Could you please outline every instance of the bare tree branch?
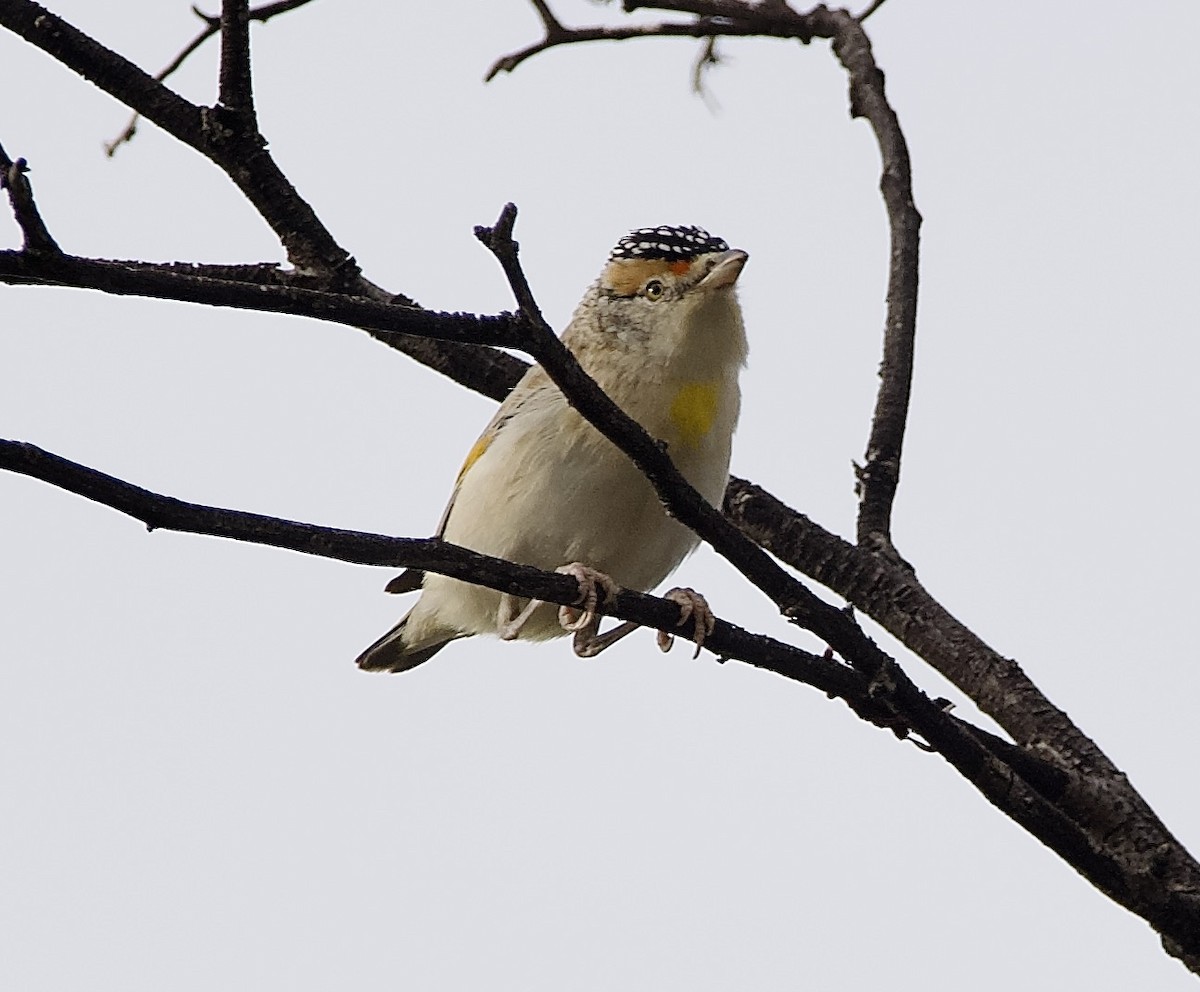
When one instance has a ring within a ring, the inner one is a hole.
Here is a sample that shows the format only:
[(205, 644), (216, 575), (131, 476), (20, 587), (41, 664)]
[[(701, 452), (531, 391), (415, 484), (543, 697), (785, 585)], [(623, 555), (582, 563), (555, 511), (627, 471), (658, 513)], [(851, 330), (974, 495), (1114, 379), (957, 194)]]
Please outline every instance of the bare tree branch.
[[(732, 480), (724, 518), (687, 485), (660, 446), (600, 391), (544, 322), (518, 261), (511, 204), (493, 227), (476, 232), (498, 258), (518, 300), (519, 312), (492, 317), (428, 312), (369, 283), (273, 162), (253, 119), (246, 0), (225, 0), (222, 13), (221, 104), (214, 109), (194, 106), (30, 0), (0, 0), (0, 21), (208, 157), (231, 177), (280, 238), (296, 271), (266, 265), (193, 267), (76, 258), (61, 253), (37, 213), (20, 161), (0, 160), (26, 249), (0, 253), (0, 281), (83, 287), (307, 316), (358, 326), (432, 364), (439, 359), (463, 382), (477, 358), (484, 368), (473, 378), (498, 398), (524, 365), (480, 346), (485, 343), (520, 348), (534, 356), (582, 414), (638, 464), (672, 514), (692, 528), (778, 604), (786, 616), (824, 638), (852, 668), (720, 624), (711, 647), (806, 681), (848, 701), (860, 715), (892, 730), (919, 734), (993, 804), (1056, 852), (1103, 892), (1152, 923), (1170, 952), (1200, 969), (1200, 869), (1103, 753), (1038, 692), (1016, 665), (976, 639), (920, 586), (891, 543), (891, 509), (898, 482), (911, 378), (916, 307), (919, 216), (913, 204), (908, 151), (860, 22), (880, 6), (874, 2), (859, 18), (821, 6), (801, 15), (781, 0), (664, 0), (656, 3), (625, 0), (624, 9), (650, 8), (692, 16), (693, 21), (636, 28), (565, 29), (544, 0), (532, 0), (547, 35), (541, 42), (496, 63), (488, 78), (554, 45), (670, 34), (706, 38), (752, 34), (800, 40), (827, 37), (850, 77), (851, 114), (868, 118), (881, 149), (883, 194), (892, 229), (882, 378), (860, 483), (857, 546), (842, 541), (741, 480)], [(38, 477), (159, 526), (269, 544), (348, 560), (411, 565), (555, 602), (572, 602), (575, 582), (443, 545), (327, 529), (170, 500), (16, 442), (0, 442), (0, 467)], [(742, 533), (734, 522), (767, 548), (861, 607), (1011, 724), (1015, 746), (969, 726), (926, 697), (846, 613), (821, 600)], [(672, 630), (679, 616), (673, 603), (625, 593), (613, 615)]]
[[(208, 15), (193, 6), (193, 13), (205, 23), (205, 27), (177, 54), (173, 60), (152, 78), (162, 82), (181, 67), (188, 57), (201, 47), (205, 41), (217, 34), (220, 27), (220, 17)], [(312, 0), (280, 0), (249, 10), (250, 21), (265, 22), (278, 15), (305, 5)], [(106, 155), (111, 158), (121, 145), (131, 141), (135, 134), (140, 115), (135, 112), (130, 118), (122, 132), (114, 139), (104, 145)]]
[(466, 314), (442, 314), (409, 305), (402, 299), (396, 302), (311, 288), (300, 274), (279, 269), (272, 262), (249, 265), (208, 265), (91, 259), (62, 254), (0, 251), (0, 283), (93, 289), (116, 295), (131, 295), (311, 317), (356, 327), (467, 387), (500, 401), (522, 375), (527, 364), (512, 355), (481, 343), (490, 341), (518, 347), (511, 335), (511, 315), (482, 317)]
[(340, 293), (332, 293), (290, 285), (277, 285), (194, 274), (186, 264), (158, 265), (80, 258), (67, 255), (31, 256), (21, 252), (0, 251), (0, 281), (97, 289), (116, 295), (141, 295), (209, 305), (311, 317), (378, 331), (380, 336), (406, 334), (466, 344), (488, 344), (520, 348), (528, 347), (528, 332), (509, 314), (486, 316), (457, 313), (444, 313)]
[(275, 232), (293, 264), (305, 273), (330, 283), (350, 284), (361, 278), (358, 267), (276, 165), (255, 127), (231, 127), (227, 116), (214, 115), (214, 110), (191, 104), (127, 60), (31, 0), (0, 0), (0, 23), (158, 125), (186, 145), (206, 156), (228, 175)]
[[(143, 522), (149, 530), (161, 529), (198, 534), (283, 548), (311, 555), (364, 565), (421, 568), (525, 597), (572, 606), (578, 600), (578, 584), (573, 577), (489, 557), (438, 539), (401, 538), (325, 527), (257, 514), (201, 505), (157, 494), (25, 443), (0, 439), (0, 469), (29, 476), (112, 508)], [(813, 686), (833, 697), (842, 698), (880, 719), (885, 711), (871, 702), (865, 680), (846, 666), (760, 635), (754, 635), (720, 620), (704, 646), (719, 657), (739, 659)], [(601, 612), (650, 627), (691, 636), (689, 627), (680, 628), (678, 603), (623, 589)]]
[[(278, 236), (301, 279), (323, 289), (340, 289), (382, 301), (408, 300), (403, 296), (385, 291), (363, 279), (355, 262), (337, 242), (274, 163), (256, 129), (247, 132), (220, 126), (212, 117), (213, 111), (192, 105), (129, 62), (30, 0), (0, 0), (0, 23), (209, 158), (232, 178)], [(523, 362), (496, 350), (487, 355), (452, 342), (393, 338), (386, 342), (439, 372), (498, 400), (522, 374)], [(302, 5), (300, 0), (263, 5), (250, 13), (262, 20)]]
[(11, 160), (0, 145), (0, 187), (7, 190), (12, 210), (23, 236), (23, 253), (59, 253), (60, 249), (42, 220), (34, 199), (31, 185), (26, 176), (28, 165), (24, 158), (19, 158), (15, 161)]
[[(1031, 791), (1011, 766), (994, 764), (996, 758), (943, 715), (906, 676), (901, 669), (842, 612), (826, 604), (763, 555), (760, 545), (746, 540), (678, 474), (665, 451), (617, 408), (584, 372), (541, 317), (517, 258), (518, 248), (511, 235), (517, 210), (509, 203), (493, 228), (478, 228), (475, 233), (499, 259), (519, 304), (518, 318), (537, 330), (530, 350), (555, 383), (588, 420), (633, 459), (653, 485), (672, 516), (685, 523), (777, 603), (786, 616), (827, 640), (852, 666), (869, 680), (874, 698), (886, 698), (903, 723), (920, 734), (991, 801), (1081, 871), (1102, 891), (1150, 920), (1162, 934), (1176, 940), (1200, 920), (1200, 869), (1119, 773), (1080, 732), (1066, 721), (1072, 735), (1087, 743), (1094, 759), (1086, 770), (1097, 775), (1068, 790), (1063, 808), (1034, 809), (1026, 798), (1012, 806), (1011, 797)], [(1189, 890), (1164, 907), (1156, 870), (1169, 856), (1175, 877)], [(1129, 793), (1127, 818), (1115, 825), (1110, 818), (1111, 803), (1095, 803), (1099, 791), (1110, 801), (1116, 788)], [(1154, 857), (1146, 858), (1146, 840), (1155, 840)], [(890, 562), (888, 555), (869, 554), (871, 562)], [(892, 563), (891, 567), (909, 575), (909, 570)], [(911, 619), (911, 603), (904, 614)]]
[(887, 0), (874, 0), (861, 14), (857, 15), (857, 19), (860, 23), (864, 22), (884, 4)]
[[(900, 725), (887, 714), (895, 713), (921, 735), (991, 802), (1081, 871), (1096, 886), (1127, 905), (1131, 894), (1124, 866), (1091, 847), (1076, 826), (1050, 800), (1068, 786), (1062, 773), (1000, 740), (949, 715), (941, 705), (930, 700), (893, 665), (870, 679), (833, 661), (720, 621), (705, 645), (721, 657), (737, 659), (811, 685), (850, 704), (861, 717), (894, 730)], [(0, 439), (0, 468), (37, 478), (143, 521), (149, 529), (167, 529), (251, 542), (359, 564), (414, 567), (437, 572), (521, 596), (569, 605), (577, 601), (578, 589), (574, 578), (492, 558), (434, 539), (407, 539), (331, 528), (195, 504), (154, 493), (23, 443)], [(603, 612), (650, 627), (674, 632), (678, 630), (678, 605), (668, 600), (623, 590)], [(1185, 926), (1200, 924), (1200, 916), (1181, 898), (1162, 906), (1152, 921), (1167, 933), (1173, 921)]]
[(841, 11), (833, 13), (839, 27), (832, 48), (850, 76), (851, 116), (866, 118), (874, 130), (882, 158), (881, 190), (888, 214), (891, 244), (887, 292), (887, 310), (880, 375), (881, 380), (863, 465), (858, 470), (860, 501), (857, 534), (858, 543), (878, 550), (898, 561), (891, 537), (891, 512), (898, 483), (903, 442), (910, 396), (916, 327), (920, 218), (913, 201), (911, 167), (907, 146), (899, 122), (884, 93), (884, 76), (874, 62), (869, 40), (860, 22)]
[[(1000, 655), (952, 616), (919, 582), (908, 567), (840, 539), (753, 484), (734, 477), (725, 493), (724, 512), (746, 533), (771, 552), (853, 603), (965, 692), (986, 713), (995, 719), (1028, 754), (1038, 755), (1071, 774), (1070, 785), (1055, 801), (1084, 831), (1092, 848), (1109, 852), (1127, 874), (1128, 897), (1109, 895), (1149, 920), (1148, 908), (1161, 901), (1158, 880), (1169, 876), (1187, 920), (1200, 913), (1200, 868), (1124, 775), (1082, 731), (1033, 684), (1016, 662)], [(1199, 928), (1192, 939), (1179, 945), (1200, 953)], [(1159, 928), (1167, 942), (1179, 930)]]
[(692, 23), (665, 23), (632, 27), (607, 27), (567, 28), (560, 25), (553, 31), (548, 30), (546, 36), (540, 41), (498, 59), (485, 74), (484, 81), (490, 81), (502, 72), (511, 72), (528, 59), (544, 51), (565, 45), (596, 41), (617, 41), (649, 37), (677, 37), (708, 38), (718, 35), (749, 36), (757, 33), (751, 29), (730, 24), (721, 26), (711, 21), (703, 19)]
[(249, 0), (222, 0), (220, 23), (221, 42), (219, 76), (219, 105), (227, 111), (239, 117), (246, 128), (256, 126), (253, 98), (249, 30)]

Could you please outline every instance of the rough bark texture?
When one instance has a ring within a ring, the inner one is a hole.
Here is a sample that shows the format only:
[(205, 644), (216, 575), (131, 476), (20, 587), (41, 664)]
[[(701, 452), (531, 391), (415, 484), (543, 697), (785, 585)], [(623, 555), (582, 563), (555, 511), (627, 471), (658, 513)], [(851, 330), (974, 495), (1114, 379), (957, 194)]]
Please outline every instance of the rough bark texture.
[[(297, 315), (356, 327), (481, 393), (499, 399), (512, 387), (526, 365), (496, 347), (517, 348), (537, 359), (578, 409), (641, 467), (672, 514), (692, 528), (775, 602), (785, 617), (823, 638), (844, 661), (821, 657), (721, 622), (706, 645), (721, 656), (763, 667), (842, 699), (863, 719), (903, 737), (917, 735), (997, 808), (1055, 852), (1105, 894), (1152, 924), (1169, 952), (1200, 973), (1200, 868), (1101, 749), (1045, 697), (1015, 662), (984, 643), (926, 591), (891, 540), (891, 510), (899, 481), (914, 358), (920, 217), (913, 200), (910, 154), (860, 17), (821, 6), (800, 14), (781, 1), (695, 0), (625, 1), (625, 9), (651, 8), (688, 18), (621, 28), (565, 28), (543, 0), (533, 0), (546, 37), (498, 61), (489, 75), (513, 70), (538, 52), (568, 44), (671, 35), (712, 39), (724, 35), (753, 35), (800, 40), (828, 39), (849, 80), (849, 113), (870, 123), (881, 152), (880, 186), (891, 229), (880, 384), (860, 476), (856, 541), (844, 541), (750, 482), (731, 479), (722, 515), (706, 504), (678, 473), (663, 448), (598, 389), (546, 325), (519, 264), (510, 204), (495, 225), (476, 231), (504, 268), (519, 310), (492, 316), (433, 312), (371, 284), (275, 163), (256, 121), (247, 24), (299, 7), (307, 0), (288, 0), (251, 9), (245, 0), (225, 0), (222, 11), (157, 79), (29, 0), (0, 0), (0, 23), (206, 157), (227, 175), (273, 230), (292, 268), (271, 263), (202, 265), (79, 258), (62, 252), (38, 211), (23, 160), (0, 151), (0, 177), (25, 240), (21, 250), (0, 252), (0, 282), (71, 287)], [(159, 527), (267, 544), (347, 561), (402, 565), (437, 571), (526, 596), (570, 604), (579, 593), (573, 579), (486, 558), (436, 540), (388, 538), (188, 503), (153, 493), (17, 441), (0, 441), (0, 468), (36, 477)], [(1012, 739), (1006, 741), (954, 717), (919, 690), (846, 611), (826, 602), (778, 562), (782, 561), (872, 618), (975, 701)], [(160, 81), (213, 34), (221, 37), (219, 103), (211, 107), (194, 106)], [(623, 592), (608, 612), (661, 629), (675, 630), (677, 606), (652, 597)]]

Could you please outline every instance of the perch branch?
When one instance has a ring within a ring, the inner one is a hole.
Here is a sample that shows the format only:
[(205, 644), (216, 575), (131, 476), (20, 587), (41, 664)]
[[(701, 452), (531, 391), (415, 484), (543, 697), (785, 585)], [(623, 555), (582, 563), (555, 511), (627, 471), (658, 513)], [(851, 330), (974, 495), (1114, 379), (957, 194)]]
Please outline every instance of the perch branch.
[[(196, 504), (158, 494), (22, 442), (0, 439), (0, 469), (35, 478), (114, 509), (145, 524), (149, 530), (163, 529), (278, 547), (320, 557), (373, 566), (409, 567), (432, 571), (518, 595), (566, 605), (577, 603), (579, 590), (575, 578), (497, 559), (435, 539), (400, 538), (319, 526), (262, 515)], [(880, 716), (881, 710), (870, 702), (866, 680), (846, 666), (763, 636), (753, 634), (721, 620), (704, 646), (720, 657), (742, 660), (812, 686)], [(624, 589), (601, 612), (650, 627), (690, 636), (690, 628), (680, 628), (678, 603)]]
[[(1053, 795), (1064, 789), (1062, 774), (994, 737), (953, 718), (893, 670), (887, 686), (837, 663), (720, 621), (705, 645), (722, 657), (735, 658), (815, 687), (850, 704), (863, 718), (894, 728), (883, 700), (898, 702), (919, 733), (996, 806), (1069, 861), (1105, 892), (1124, 892), (1127, 883), (1118, 864), (1091, 849), (1075, 826), (1031, 782)], [(433, 539), (407, 539), (317, 526), (271, 517), (200, 505), (160, 495), (17, 441), (0, 440), (0, 468), (41, 480), (117, 510), (146, 524), (149, 529), (169, 529), (279, 547), (317, 556), (356, 563), (431, 570), (522, 596), (570, 605), (576, 601), (579, 589), (573, 578), (491, 558)], [(604, 612), (672, 633), (677, 630), (678, 605), (663, 599), (623, 590)], [(1028, 781), (1013, 772), (1012, 761), (1023, 765)]]

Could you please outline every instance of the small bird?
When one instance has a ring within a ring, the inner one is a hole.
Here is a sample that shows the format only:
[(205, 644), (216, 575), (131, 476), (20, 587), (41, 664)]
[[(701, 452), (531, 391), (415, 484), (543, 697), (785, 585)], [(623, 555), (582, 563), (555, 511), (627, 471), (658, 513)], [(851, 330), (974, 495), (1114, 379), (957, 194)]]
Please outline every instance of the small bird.
[[(637, 626), (628, 622), (600, 636), (595, 607), (621, 587), (647, 592), (665, 579), (698, 544), (698, 536), (667, 514), (653, 488), (628, 457), (577, 413), (540, 366), (534, 366), (520, 379), (466, 457), (436, 534), (444, 540), (491, 556), (576, 576), (584, 593), (576, 610), (532, 601), (439, 575), (409, 569), (387, 585), (387, 592), (422, 591), (419, 600), (398, 624), (357, 658), (359, 668), (400, 672), (422, 664), (453, 639), (490, 632), (506, 639), (545, 640), (573, 631), (575, 653), (589, 658)], [(727, 482), (732, 438), (741, 405), (738, 379), (748, 348), (735, 285), (749, 255), (695, 226), (662, 226), (636, 230), (617, 241), (598, 279), (588, 289), (561, 338), (580, 364), (617, 405), (665, 445), (674, 465), (710, 504), (719, 505)], [(697, 644), (712, 630), (713, 617), (702, 597), (688, 588), (666, 594), (681, 605), (681, 625), (694, 615)], [(659, 646), (669, 648), (671, 635), (660, 635)]]

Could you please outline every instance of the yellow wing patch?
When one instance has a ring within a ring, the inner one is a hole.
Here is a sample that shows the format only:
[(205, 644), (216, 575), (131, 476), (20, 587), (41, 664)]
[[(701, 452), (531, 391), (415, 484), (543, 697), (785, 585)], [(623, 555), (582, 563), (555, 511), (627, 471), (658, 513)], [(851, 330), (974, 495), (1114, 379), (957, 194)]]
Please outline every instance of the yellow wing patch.
[(716, 381), (686, 383), (677, 391), (670, 408), (670, 422), (678, 432), (684, 446), (695, 447), (710, 431), (716, 416), (719, 394), (719, 387)]
[(456, 480), (456, 485), (461, 482), (469, 470), (488, 449), (495, 437), (495, 430), (489, 430), (477, 440), (469, 452), (459, 473)]

